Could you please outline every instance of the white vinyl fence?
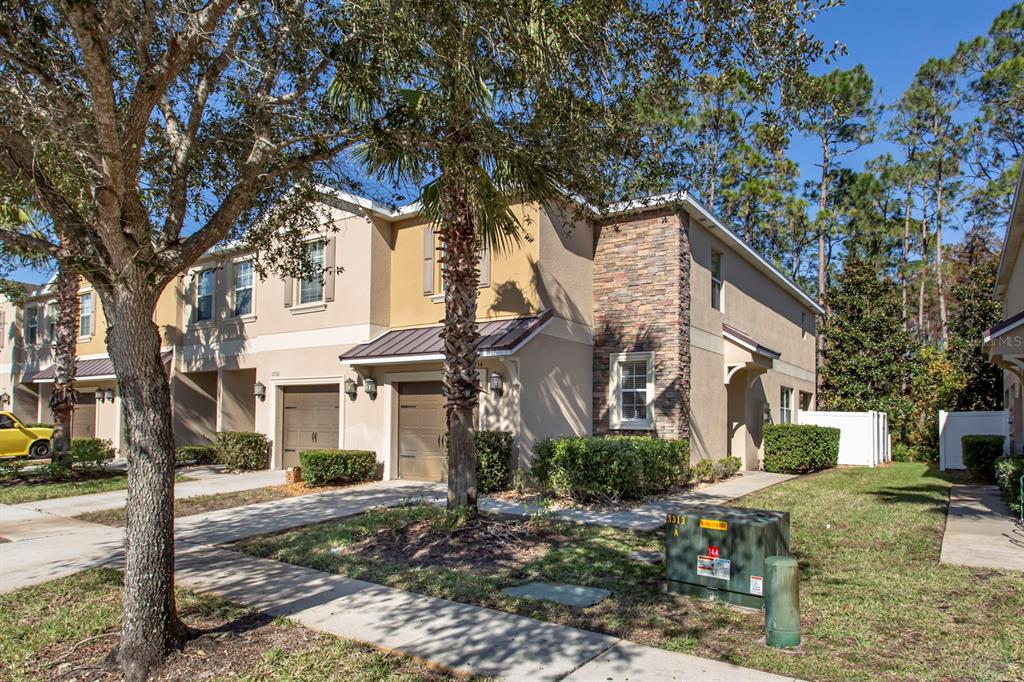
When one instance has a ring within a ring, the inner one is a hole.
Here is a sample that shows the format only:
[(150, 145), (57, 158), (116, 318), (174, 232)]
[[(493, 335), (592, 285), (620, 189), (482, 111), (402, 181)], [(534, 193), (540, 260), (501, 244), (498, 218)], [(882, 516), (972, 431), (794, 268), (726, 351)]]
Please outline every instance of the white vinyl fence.
[(966, 435), (999, 435), (1008, 438), (1009, 434), (1008, 412), (1002, 411), (949, 412), (940, 410), (938, 418), (940, 457), (940, 469), (963, 469), (961, 438)]
[(876, 466), (891, 459), (891, 446), (886, 413), (873, 411), (864, 412), (812, 411), (800, 411), (798, 415), (798, 423), (838, 428), (840, 433), (839, 465)]

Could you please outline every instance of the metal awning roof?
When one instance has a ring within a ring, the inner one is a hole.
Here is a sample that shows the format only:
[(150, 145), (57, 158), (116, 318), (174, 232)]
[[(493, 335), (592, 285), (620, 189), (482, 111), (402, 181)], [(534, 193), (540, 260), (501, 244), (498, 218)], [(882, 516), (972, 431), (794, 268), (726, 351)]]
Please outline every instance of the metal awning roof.
[[(116, 379), (112, 361), (107, 357), (85, 359), (78, 359), (75, 378), (78, 382), (87, 379)], [(56, 368), (52, 365), (42, 370), (25, 380), (37, 383), (53, 382)], [(162, 351), (161, 360), (165, 363), (169, 361), (172, 355), (172, 351)]]
[(1003, 320), (985, 332), (983, 340), (986, 343), (990, 342), (993, 338), (1024, 324), (1024, 311), (1023, 311)]
[[(354, 347), (339, 356), (341, 363), (349, 365), (364, 365), (391, 361), (404, 362), (443, 359), (444, 343), (440, 335), (444, 325), (435, 326), (388, 331), (374, 340)], [(552, 318), (552, 310), (545, 310), (536, 315), (509, 319), (482, 322), (478, 324), (480, 339), (476, 350), (482, 355), (487, 356), (511, 354), (536, 333)]]
[(759, 343), (752, 337), (740, 330), (727, 324), (723, 324), (723, 336), (752, 352), (767, 356), (773, 359), (778, 359), (782, 354)]

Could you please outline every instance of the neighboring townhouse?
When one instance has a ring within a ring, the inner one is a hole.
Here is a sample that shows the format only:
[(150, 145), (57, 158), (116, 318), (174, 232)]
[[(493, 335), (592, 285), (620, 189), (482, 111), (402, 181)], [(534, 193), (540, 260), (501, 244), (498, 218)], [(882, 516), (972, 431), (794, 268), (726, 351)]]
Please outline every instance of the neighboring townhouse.
[(1003, 305), (1003, 320), (988, 331), (983, 340), (992, 361), (1004, 370), (1004, 405), (1010, 421), (1011, 452), (1024, 454), (1024, 195), (1024, 169), (1019, 178), (1003, 243), (1003, 248), (997, 272), (994, 295)]
[[(56, 324), (56, 292), (52, 281), (44, 285), (27, 286), (23, 305), (16, 307), (6, 300), (0, 307), (4, 323), (3, 347), (0, 351), (0, 363), (5, 369), (0, 387), (0, 398), (7, 394), (11, 396), (10, 408), (22, 419), (29, 422), (52, 422), (52, 416), (47, 402), (54, 379), (53, 354)], [(121, 402), (113, 367), (106, 350), (105, 336), (107, 324), (98, 295), (86, 281), (82, 279), (79, 291), (80, 315), (78, 325), (76, 386), (79, 396), (72, 422), (71, 437), (95, 437), (109, 439), (118, 450), (122, 440)], [(176, 318), (174, 298), (165, 292), (158, 302), (155, 318), (165, 339), (164, 358), (169, 364), (172, 354), (170, 344), (175, 335), (173, 331)]]
[[(481, 253), (478, 310), (480, 340), (478, 428), (512, 431), (521, 463), (528, 463), (537, 440), (558, 435), (639, 433), (691, 439), (693, 457), (739, 456), (747, 469), (758, 468), (763, 423), (795, 421), (797, 412), (814, 404), (815, 302), (685, 192), (621, 205), (601, 217), (575, 206), (528, 203), (514, 206), (527, 238), (509, 253)], [(272, 439), (272, 467), (295, 466), (300, 451), (322, 446), (376, 451), (383, 478), (445, 479), (445, 401), (441, 393), (444, 294), (437, 236), (415, 205), (393, 209), (356, 196), (325, 191), (319, 230), (311, 230), (305, 247), (325, 276), (308, 280), (257, 275), (253, 253), (234, 247), (211, 250), (164, 291), (157, 315), (167, 346), (177, 444), (209, 443), (219, 430), (257, 430)], [(80, 351), (79, 380), (83, 391), (96, 388), (95, 416), (86, 418), (100, 435), (113, 438), (118, 426), (103, 410), (120, 410), (112, 373), (102, 347), (103, 313), (95, 303)], [(50, 364), (45, 338), (48, 290), (34, 292), (23, 314), (37, 321), (16, 337), (34, 336), (24, 363), (13, 359), (14, 391), (35, 417), (46, 414), (41, 392)]]

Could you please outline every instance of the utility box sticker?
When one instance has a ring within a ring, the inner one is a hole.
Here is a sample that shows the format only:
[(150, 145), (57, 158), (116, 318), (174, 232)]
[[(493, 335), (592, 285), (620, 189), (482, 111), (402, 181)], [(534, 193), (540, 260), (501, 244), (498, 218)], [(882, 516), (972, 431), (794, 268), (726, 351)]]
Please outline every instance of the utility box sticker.
[(759, 576), (753, 576), (753, 574), (750, 578), (750, 593), (757, 596), (763, 596), (763, 577)]
[(698, 576), (728, 581), (730, 577), (731, 564), (730, 560), (703, 555), (698, 555), (697, 560), (697, 572)]

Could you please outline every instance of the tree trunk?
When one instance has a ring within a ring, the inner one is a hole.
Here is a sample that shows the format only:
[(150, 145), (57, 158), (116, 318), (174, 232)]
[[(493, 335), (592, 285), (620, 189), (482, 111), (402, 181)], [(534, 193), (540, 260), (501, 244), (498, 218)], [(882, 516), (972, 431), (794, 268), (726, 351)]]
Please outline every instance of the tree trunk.
[[(826, 266), (826, 235), (825, 210), (827, 202), (829, 159), (827, 140), (822, 137), (822, 171), (819, 196), (818, 263), (817, 283), (818, 291), (817, 299), (819, 304), (825, 310)], [(816, 336), (816, 389), (819, 394), (821, 387), (821, 369), (823, 362), (824, 336), (819, 332)], [(828, 317), (826, 310), (825, 321)]]
[(940, 174), (940, 180), (936, 196), (936, 257), (935, 268), (937, 292), (939, 307), (940, 340), (943, 347), (946, 345), (948, 333), (947, 314), (943, 269), (942, 213), (943, 209), (943, 191)]
[(923, 214), (922, 219), (922, 247), (921, 247), (923, 266), (919, 278), (918, 313), (918, 335), (922, 340), (925, 336), (925, 294), (928, 266), (928, 231), (926, 218)]
[(476, 320), (479, 254), (474, 215), (461, 177), (445, 183), (442, 196), (444, 219), (439, 227), (442, 273), (445, 290), (445, 321), (442, 336), (445, 346), (443, 389), (446, 400), (446, 415), (448, 434), (448, 509), (467, 507), (475, 512), (477, 506), (476, 453), (473, 424), (473, 414), (478, 404), (480, 388), (477, 379), (476, 366), (478, 358), (477, 344), (479, 337)]
[(173, 536), (174, 452), (169, 384), (160, 354), (161, 338), (152, 317), (156, 293), (161, 289), (144, 280), (136, 283), (121, 281), (116, 288), (100, 291), (108, 323), (108, 351), (113, 364), (124, 409), (126, 450), (129, 483), (126, 510), (124, 596), (122, 635), (117, 655), (127, 681), (144, 680), (168, 653), (181, 645), (188, 633), (177, 616), (174, 592), (174, 540)]
[(900, 279), (902, 298), (902, 310), (904, 329), (909, 331), (908, 286), (908, 275), (907, 271), (909, 258), (910, 229), (912, 201), (912, 185), (908, 180), (906, 191), (904, 230), (902, 240), (902, 244), (900, 272)]
[(61, 265), (56, 280), (56, 313), (53, 357), (54, 363), (54, 382), (49, 400), (54, 426), (52, 439), (51, 468), (56, 472), (66, 472), (71, 468), (70, 455), (70, 435), (74, 406), (77, 401), (77, 393), (75, 389), (76, 357), (80, 304), (78, 293), (79, 283), (78, 273)]

